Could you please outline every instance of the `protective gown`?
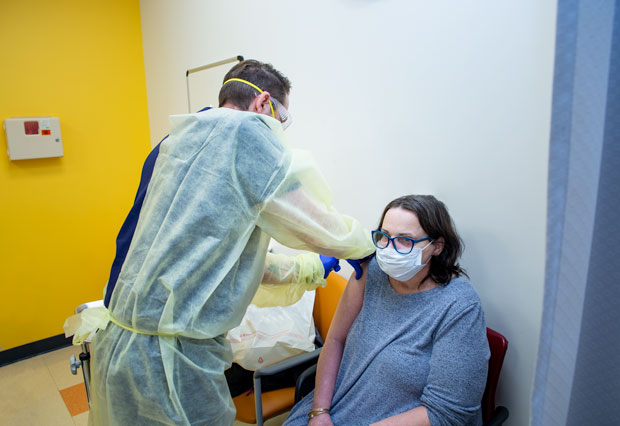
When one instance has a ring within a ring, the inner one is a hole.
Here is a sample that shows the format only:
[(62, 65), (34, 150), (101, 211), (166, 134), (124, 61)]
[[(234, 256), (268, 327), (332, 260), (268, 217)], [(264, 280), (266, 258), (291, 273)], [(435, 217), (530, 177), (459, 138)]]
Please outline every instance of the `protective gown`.
[(230, 425), (234, 419), (234, 408), (223, 372), (231, 365), (232, 353), (224, 333), (239, 324), (261, 281), (276, 288), (286, 283), (295, 283), (288, 295), (267, 291), (258, 294), (255, 302), (262, 305), (294, 302), (305, 291), (323, 283), (323, 266), (315, 254), (300, 255), (296, 258), (266, 254), (270, 236), (290, 247), (346, 258), (363, 258), (374, 250), (368, 234), (354, 219), (341, 215), (334, 210), (329, 189), (307, 153), (286, 149), (280, 123), (270, 117), (223, 108), (209, 112), (171, 117), (171, 135), (162, 144), (133, 239), (110, 302), (109, 323), (95, 335), (93, 346), (90, 425)]

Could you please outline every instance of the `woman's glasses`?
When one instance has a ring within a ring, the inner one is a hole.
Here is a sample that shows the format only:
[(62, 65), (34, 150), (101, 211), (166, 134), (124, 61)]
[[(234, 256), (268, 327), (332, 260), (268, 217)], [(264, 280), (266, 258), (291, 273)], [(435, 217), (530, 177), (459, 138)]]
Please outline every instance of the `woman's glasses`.
[(391, 237), (384, 233), (378, 230), (374, 230), (371, 234), (372, 234), (372, 239), (375, 246), (380, 249), (384, 249), (388, 247), (391, 241), (395, 250), (399, 253), (404, 255), (410, 253), (413, 249), (415, 244), (419, 242), (431, 240), (430, 236), (419, 239), (414, 239), (407, 237), (400, 236), (396, 237)]

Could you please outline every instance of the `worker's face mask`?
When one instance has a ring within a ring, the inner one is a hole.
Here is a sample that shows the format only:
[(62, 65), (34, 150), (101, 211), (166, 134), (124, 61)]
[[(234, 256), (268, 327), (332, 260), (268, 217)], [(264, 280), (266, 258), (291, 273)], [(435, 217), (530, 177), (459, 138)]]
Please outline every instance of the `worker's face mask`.
[(411, 252), (404, 255), (399, 253), (390, 245), (386, 248), (377, 250), (376, 253), (377, 262), (381, 269), (389, 276), (399, 281), (404, 282), (410, 279), (427, 265), (422, 263), (422, 253), (432, 242), (432, 241), (422, 248), (413, 248)]

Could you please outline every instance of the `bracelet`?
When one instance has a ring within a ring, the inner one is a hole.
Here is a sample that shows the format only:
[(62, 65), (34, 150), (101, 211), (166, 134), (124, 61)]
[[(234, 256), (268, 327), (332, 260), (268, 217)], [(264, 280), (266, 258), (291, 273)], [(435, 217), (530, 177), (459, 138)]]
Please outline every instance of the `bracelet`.
[(324, 414), (329, 414), (330, 409), (328, 408), (314, 408), (308, 412), (308, 418), (311, 419), (319, 415)]

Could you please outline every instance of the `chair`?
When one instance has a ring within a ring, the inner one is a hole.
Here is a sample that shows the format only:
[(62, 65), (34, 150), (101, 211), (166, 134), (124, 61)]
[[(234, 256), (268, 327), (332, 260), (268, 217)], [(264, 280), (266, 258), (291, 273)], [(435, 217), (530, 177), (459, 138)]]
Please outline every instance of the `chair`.
[[(90, 401), (90, 344), (92, 337), (92, 333), (81, 345), (82, 351), (79, 355), (79, 359), (75, 359), (75, 355), (71, 355), (70, 360), (70, 370), (73, 375), (77, 375), (77, 369), (81, 367), (84, 381), (87, 400)], [(80, 313), (85, 309), (89, 308), (104, 307), (103, 299), (98, 301), (88, 302), (76, 307), (75, 311), (76, 315)]]
[[(507, 408), (502, 406), (495, 406), (495, 396), (500, 373), (504, 358), (507, 350), (508, 342), (504, 336), (493, 330), (487, 327), (487, 337), (489, 344), (491, 354), (490, 355), (486, 387), (483, 396), (481, 403), (481, 408), (483, 420), (483, 426), (499, 426), (503, 424), (509, 416), (509, 412)], [(316, 365), (314, 365), (303, 372), (299, 377), (297, 381), (295, 396), (295, 404), (300, 400), (314, 388), (316, 369)]]
[[(264, 420), (274, 417), (292, 408), (296, 400), (296, 388), (292, 387), (264, 392), (261, 391), (261, 378), (267, 376), (274, 375), (301, 364), (318, 359), (321, 349), (319, 348), (314, 351), (302, 354), (258, 370), (254, 371), (254, 393), (237, 395), (233, 400), (237, 410), (236, 419), (246, 423), (256, 424), (262, 426)], [(313, 314), (315, 325), (321, 338), (325, 338), (341, 296), (347, 283), (346, 279), (335, 273), (331, 273), (327, 279), (327, 286), (318, 288), (316, 292)]]
[(508, 345), (507, 339), (501, 334), (487, 327), (487, 337), (491, 354), (489, 362), (487, 381), (482, 401), (482, 413), (484, 426), (497, 426), (502, 425), (509, 415), (507, 408), (502, 406), (495, 406), (495, 396), (501, 370)]

